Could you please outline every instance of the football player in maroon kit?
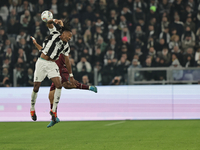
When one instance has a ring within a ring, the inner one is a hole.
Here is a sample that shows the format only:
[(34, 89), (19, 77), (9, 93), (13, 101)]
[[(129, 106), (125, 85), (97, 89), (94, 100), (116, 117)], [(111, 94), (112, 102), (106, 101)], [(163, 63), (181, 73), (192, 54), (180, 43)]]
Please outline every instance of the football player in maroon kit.
[[(89, 90), (94, 92), (97, 93), (97, 88), (94, 86), (90, 86), (82, 84), (77, 81), (75, 82), (77, 83), (73, 84), (70, 81), (69, 83), (68, 77), (69, 79), (69, 74), (67, 68), (65, 66), (65, 59), (63, 54), (60, 54), (59, 59), (55, 61), (59, 68), (61, 78), (62, 82), (62, 86), (66, 89), (71, 89), (75, 88), (78, 89)], [(52, 83), (50, 89), (49, 95), (50, 105), (51, 110), (53, 106), (54, 94), (55, 90), (55, 86), (54, 83)], [(34, 45), (36, 46), (39, 51), (42, 49), (42, 45), (41, 47), (37, 42), (34, 37), (31, 37)], [(59, 122), (60, 122), (59, 118), (57, 116), (56, 121), (57, 122), (51, 121), (47, 127), (50, 127), (54, 125)]]

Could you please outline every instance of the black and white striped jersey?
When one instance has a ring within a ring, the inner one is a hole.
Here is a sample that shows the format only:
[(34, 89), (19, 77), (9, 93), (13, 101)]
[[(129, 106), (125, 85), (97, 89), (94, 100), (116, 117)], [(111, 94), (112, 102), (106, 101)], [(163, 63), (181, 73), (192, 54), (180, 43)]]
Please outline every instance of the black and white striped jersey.
[(65, 42), (60, 39), (60, 35), (61, 35), (59, 31), (56, 30), (55, 25), (54, 28), (50, 29), (48, 30), (50, 30), (50, 34), (48, 38), (49, 39), (46, 39), (43, 43), (43, 47), (41, 51), (46, 55), (50, 57), (51, 59), (56, 60), (58, 59), (60, 54), (62, 53), (66, 56), (68, 56), (70, 51), (70, 48), (68, 42)]

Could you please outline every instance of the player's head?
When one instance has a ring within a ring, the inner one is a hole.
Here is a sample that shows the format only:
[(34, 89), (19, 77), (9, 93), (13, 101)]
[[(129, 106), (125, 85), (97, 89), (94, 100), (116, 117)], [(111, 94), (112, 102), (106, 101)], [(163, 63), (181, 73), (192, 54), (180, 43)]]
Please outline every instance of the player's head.
[(72, 35), (71, 28), (69, 22), (69, 20), (64, 20), (66, 21), (63, 21), (64, 26), (60, 28), (61, 37), (61, 41), (62, 40), (65, 42), (67, 42), (71, 39)]

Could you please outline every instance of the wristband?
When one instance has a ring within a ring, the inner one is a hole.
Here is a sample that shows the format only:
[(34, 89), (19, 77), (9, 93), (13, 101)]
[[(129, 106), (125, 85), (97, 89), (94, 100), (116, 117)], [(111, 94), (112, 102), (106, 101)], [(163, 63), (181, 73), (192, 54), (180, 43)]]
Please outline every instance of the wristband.
[(54, 23), (56, 19), (53, 19), (53, 21)]
[(34, 37), (30, 37), (34, 40), (36, 39)]
[(68, 75), (71, 77), (73, 77), (73, 74), (71, 73)]

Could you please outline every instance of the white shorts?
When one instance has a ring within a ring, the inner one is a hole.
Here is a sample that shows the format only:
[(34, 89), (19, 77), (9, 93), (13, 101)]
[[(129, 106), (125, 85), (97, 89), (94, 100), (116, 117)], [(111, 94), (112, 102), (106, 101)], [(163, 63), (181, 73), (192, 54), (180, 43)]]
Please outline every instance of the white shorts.
[(34, 80), (34, 82), (42, 82), (45, 78), (46, 76), (50, 79), (54, 77), (60, 77), (61, 79), (59, 69), (56, 63), (52, 61), (48, 61), (41, 58), (38, 58), (38, 59), (35, 65)]

